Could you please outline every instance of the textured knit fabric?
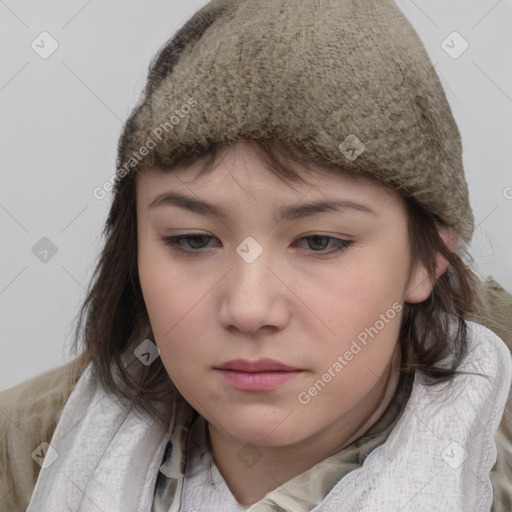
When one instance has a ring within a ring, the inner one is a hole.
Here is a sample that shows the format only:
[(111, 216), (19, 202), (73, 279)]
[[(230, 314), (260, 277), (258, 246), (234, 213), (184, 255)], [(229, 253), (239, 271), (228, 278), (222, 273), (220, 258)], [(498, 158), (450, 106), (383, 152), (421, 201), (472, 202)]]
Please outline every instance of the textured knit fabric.
[[(203, 417), (197, 415), (177, 427), (181, 427), (181, 437), (187, 440), (177, 445), (182, 448), (177, 450), (180, 460), (178, 466), (185, 467), (184, 484), (181, 496), (176, 494), (176, 477), (171, 468), (177, 466), (172, 456), (172, 442), (167, 448), (157, 481), (152, 512), (166, 512), (172, 508), (176, 510), (221, 510), (225, 512), (232, 512), (243, 510), (250, 512), (308, 512), (322, 501), (338, 481), (351, 471), (361, 466), (369, 453), (378, 446), (384, 443), (403, 410), (410, 395), (414, 378), (413, 374), (396, 375), (396, 391), (391, 401), (377, 422), (357, 440), (339, 452), (314, 465), (313, 467), (270, 492), (261, 500), (250, 506), (241, 506), (233, 496), (212, 459), (206, 422)], [(186, 459), (186, 465), (180, 462)]]
[(396, 188), (403, 195), (411, 195), (429, 211), (457, 229), (465, 240), (470, 240), (473, 228), (473, 220), (463, 168), (461, 138), (443, 88), (421, 40), (408, 20), (392, 0), (213, 0), (191, 18), (165, 47), (150, 71), (144, 98), (127, 122), (119, 144), (117, 190), (133, 177), (134, 171), (156, 166), (171, 167), (182, 158), (205, 153), (215, 144), (227, 143), (240, 138), (276, 138), (299, 147), (316, 161), (360, 174), (367, 174)]

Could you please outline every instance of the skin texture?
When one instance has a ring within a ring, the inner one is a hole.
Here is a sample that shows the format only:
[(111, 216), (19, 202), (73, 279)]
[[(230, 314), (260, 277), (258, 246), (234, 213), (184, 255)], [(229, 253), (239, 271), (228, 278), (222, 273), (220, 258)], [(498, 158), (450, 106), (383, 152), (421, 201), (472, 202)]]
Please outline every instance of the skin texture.
[[(363, 179), (357, 180), (318, 167), (311, 170), (293, 165), (310, 184), (287, 184), (269, 172), (247, 143), (239, 142), (223, 152), (212, 172), (195, 180), (201, 161), (166, 173), (156, 168), (137, 176), (138, 267), (141, 286), (155, 338), (163, 364), (182, 395), (208, 422), (214, 460), (236, 499), (246, 505), (254, 503), (270, 491), (346, 446), (369, 428), (368, 419), (383, 401), (397, 344), (402, 313), (386, 314), (388, 310), (427, 299), (433, 286), (421, 264), (415, 267), (407, 281), (410, 264), (407, 217), (404, 203), (397, 194)], [(234, 358), (256, 360), (266, 356), (302, 370), (291, 380), (269, 391), (239, 390), (227, 382), (215, 367)], [(345, 199), (370, 208), (373, 213), (347, 208), (279, 222), (277, 217), (280, 207), (328, 198)], [(359, 334), (382, 318), (387, 317), (384, 325), (330, 381), (305, 404), (298, 400), (350, 347)], [(159, 195), (172, 191), (224, 207), (230, 215), (225, 219), (206, 216), (170, 204), (148, 207)], [(160, 237), (184, 235), (188, 233), (213, 237), (182, 240), (178, 245), (197, 253), (186, 257), (165, 244)], [(235, 249), (250, 235), (264, 251), (249, 264)], [(241, 447), (262, 458), (254, 465), (248, 468), (238, 454)], [(331, 252), (336, 246), (331, 237), (347, 240), (352, 244), (340, 251)], [(315, 234), (321, 239), (307, 239)]]

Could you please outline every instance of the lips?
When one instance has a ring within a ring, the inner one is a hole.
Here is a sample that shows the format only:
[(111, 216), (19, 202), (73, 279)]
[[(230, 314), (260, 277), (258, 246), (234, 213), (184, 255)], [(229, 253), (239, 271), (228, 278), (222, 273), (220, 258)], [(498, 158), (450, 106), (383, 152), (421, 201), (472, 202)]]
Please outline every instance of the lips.
[(239, 359), (231, 360), (215, 368), (226, 382), (237, 389), (245, 391), (268, 391), (285, 384), (301, 374), (304, 370), (287, 365), (279, 361), (266, 358), (253, 361)]
[(278, 372), (295, 371), (299, 371), (299, 368), (293, 367), (276, 360), (265, 358), (254, 361), (251, 361), (243, 359), (237, 359), (226, 362), (215, 368), (226, 370), (233, 370), (252, 373), (263, 372), (270, 372), (274, 371)]

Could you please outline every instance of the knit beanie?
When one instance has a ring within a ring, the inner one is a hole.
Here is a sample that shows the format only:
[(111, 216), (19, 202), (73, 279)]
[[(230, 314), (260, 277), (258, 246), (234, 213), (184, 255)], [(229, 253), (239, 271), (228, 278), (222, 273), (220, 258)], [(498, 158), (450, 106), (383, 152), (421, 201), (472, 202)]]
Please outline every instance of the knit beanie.
[(470, 242), (474, 225), (463, 168), (461, 138), (445, 93), (428, 55), (417, 33), (393, 0), (212, 0), (192, 17), (165, 45), (150, 66), (147, 84), (141, 101), (126, 123), (119, 144), (115, 187), (120, 188), (133, 172), (156, 166), (171, 167), (184, 158), (205, 153), (215, 146), (242, 138), (273, 138), (297, 146), (316, 161), (371, 176), (412, 198), (445, 223), (455, 227), (465, 241)]

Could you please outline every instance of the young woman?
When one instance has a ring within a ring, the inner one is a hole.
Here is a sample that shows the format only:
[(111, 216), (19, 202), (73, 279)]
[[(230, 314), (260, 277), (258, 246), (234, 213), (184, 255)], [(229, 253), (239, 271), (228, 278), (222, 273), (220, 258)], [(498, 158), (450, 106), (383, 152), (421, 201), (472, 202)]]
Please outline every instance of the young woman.
[[(488, 326), (510, 341), (510, 330), (501, 322), (512, 302), (492, 281), (481, 285), (460, 258), (474, 228), (462, 163), (460, 136), (440, 82), (415, 31), (393, 2), (221, 0), (208, 3), (164, 46), (150, 68), (145, 94), (127, 122), (119, 143), (113, 201), (105, 230), (105, 244), (77, 325), (76, 361), (4, 393), (0, 406), (4, 417), (0, 495), (8, 510), (153, 511), (216, 510), (220, 511), (505, 510), (510, 506), (510, 349)], [(499, 292), (507, 298), (497, 306)]]

